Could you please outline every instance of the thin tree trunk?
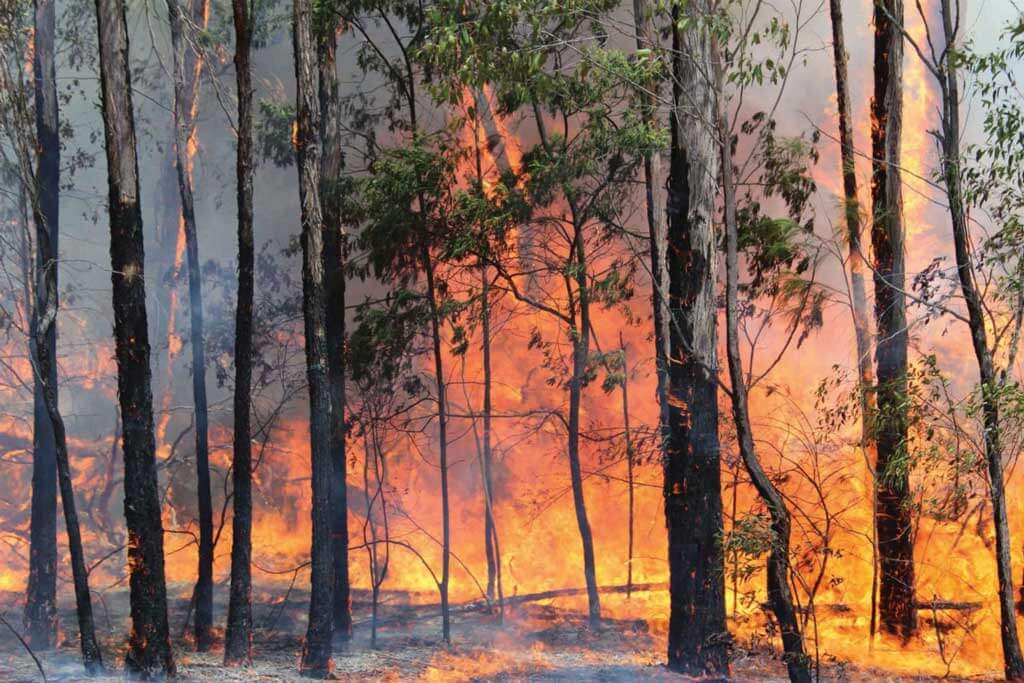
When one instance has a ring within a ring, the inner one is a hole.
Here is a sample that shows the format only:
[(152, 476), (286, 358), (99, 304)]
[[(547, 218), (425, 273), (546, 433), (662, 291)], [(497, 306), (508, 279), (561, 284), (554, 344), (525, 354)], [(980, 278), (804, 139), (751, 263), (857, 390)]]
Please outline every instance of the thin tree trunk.
[(233, 510), (230, 590), (225, 645), (225, 664), (235, 666), (251, 662), (252, 624), (251, 568), (252, 546), (252, 484), (251, 407), (254, 277), (252, 87), (250, 59), (252, 27), (248, 0), (232, 0), (236, 45), (234, 61), (236, 74), (238, 106), (236, 175), (238, 226), (238, 295), (236, 311), (233, 459)]
[(126, 17), (123, 0), (96, 0), (103, 117), (108, 170), (112, 284), (119, 399), (123, 426), (125, 513), (128, 536), (128, 558), (132, 625), (125, 667), (132, 674), (144, 677), (174, 676), (175, 668), (169, 637), (163, 549), (163, 533), (155, 456), (149, 344), (146, 311), (143, 232), (140, 206), (136, 140), (133, 111)]
[(675, 7), (672, 27), (673, 49), (673, 106), (670, 120), (671, 146), (667, 210), (668, 230), (667, 273), (671, 319), (668, 403), (669, 432), (664, 463), (664, 489), (670, 580), (670, 609), (668, 639), (668, 665), (672, 670), (700, 677), (725, 677), (728, 673), (728, 637), (725, 614), (724, 559), (719, 539), (723, 529), (718, 428), (716, 333), (716, 241), (713, 221), (719, 162), (714, 133), (715, 105), (712, 85), (708, 80), (712, 72), (710, 37), (701, 20), (712, 12), (707, 0), (687, 3), (690, 26), (680, 29), (681, 9)]
[(96, 638), (85, 558), (73, 489), (64, 422), (58, 408), (58, 386), (56, 354), (56, 319), (59, 305), (58, 296), (60, 158), (59, 119), (55, 74), (54, 39), (55, 29), (53, 4), (37, 6), (33, 65), (38, 163), (35, 175), (35, 199), (32, 203), (36, 238), (35, 299), (32, 305), (32, 332), (35, 364), (34, 375), (36, 388), (41, 390), (49, 436), (54, 447), (55, 463), (65, 521), (74, 586), (81, 647), (85, 669), (91, 674), (102, 671), (102, 658)]
[[(789, 586), (789, 563), (791, 518), (783, 497), (763, 469), (756, 452), (749, 412), (747, 387), (743, 371), (739, 345), (738, 267), (738, 231), (729, 128), (723, 111), (719, 111), (721, 167), (723, 185), (726, 240), (726, 275), (727, 356), (731, 387), (731, 400), (740, 454), (751, 481), (769, 512), (773, 537), (767, 564), (767, 596), (780, 631), (789, 678), (794, 683), (811, 683), (811, 672)], [(719, 67), (716, 81), (720, 97), (724, 86), (723, 70)]]
[(332, 669), (331, 647), (334, 627), (334, 555), (332, 533), (333, 523), (331, 506), (334, 471), (331, 432), (332, 419), (326, 326), (326, 278), (324, 270), (323, 221), (320, 196), (321, 166), (319, 83), (314, 32), (314, 12), (310, 0), (294, 0), (293, 32), (297, 95), (297, 151), (302, 228), (303, 270), (303, 304), (307, 377), (309, 391), (312, 488), (311, 592), (308, 626), (300, 667), (301, 674), (311, 677), (326, 677)]
[(500, 548), (494, 514), (492, 431), (492, 390), (490, 308), (490, 283), (486, 264), (481, 264), (481, 310), (484, 384), (483, 389), (483, 400), (482, 475), (485, 503), (485, 549), (487, 561), (487, 596), (489, 601), (494, 602), (496, 590), (499, 607), (499, 613), (503, 615), (503, 591), (501, 583), (501, 563)]
[(875, 409), (873, 386), (875, 381), (871, 358), (870, 323), (865, 284), (865, 267), (862, 244), (862, 231), (857, 183), (848, 74), (841, 0), (830, 0), (830, 9), (833, 40), (833, 55), (835, 72), (843, 186), (851, 297), (851, 308), (855, 334), (861, 416), (861, 447), (868, 465), (872, 482), (872, 573), (870, 635), (876, 633), (878, 579), (877, 512), (877, 491), (873, 466), (874, 457), (870, 421)]
[[(96, 637), (86, 563), (74, 496), (64, 423), (57, 404), (56, 387), (44, 379), (44, 397), (48, 416), (52, 423), (56, 446), (58, 478), (68, 540), (74, 587), (81, 648), (86, 671), (91, 674), (97, 674), (103, 671), (102, 658)], [(55, 276), (48, 274), (56, 270), (57, 264), (51, 253), (40, 269), (40, 304), (45, 307), (36, 335), (36, 352), (39, 374), (44, 377), (53, 372), (54, 360), (47, 349), (47, 339), (56, 319), (57, 307), (55, 282)], [(45, 222), (37, 219), (40, 250), (48, 250), (47, 239), (43, 234)]]
[(182, 221), (185, 236), (189, 281), (190, 321), (192, 359), (192, 382), (195, 422), (194, 428), (199, 520), (198, 577), (194, 592), (195, 613), (194, 622), (195, 645), (198, 651), (205, 652), (212, 646), (213, 592), (213, 519), (209, 459), (208, 428), (208, 405), (205, 381), (205, 347), (203, 325), (201, 270), (198, 252), (198, 240), (192, 184), (191, 149), (195, 132), (190, 96), (194, 98), (198, 87), (198, 73), (185, 74), (185, 54), (193, 51), (183, 40), (184, 21), (179, 0), (167, 0), (173, 58), (175, 161)]
[(569, 387), (568, 450), (574, 507), (582, 544), (585, 580), (587, 589), (589, 621), (591, 628), (600, 625), (601, 613), (592, 530), (588, 518), (584, 493), (580, 449), (580, 414), (589, 353), (589, 343), (591, 331), (589, 290), (584, 236), (579, 225), (574, 201), (570, 195), (569, 199), (573, 222), (576, 229), (574, 238), (575, 250), (576, 295), (578, 299), (579, 321), (578, 329), (573, 316), (573, 328), (570, 335), (573, 343), (572, 372)]
[(626, 591), (627, 599), (631, 597), (632, 588), (634, 537), (634, 507), (635, 503), (634, 478), (634, 455), (629, 416), (628, 381), (629, 371), (625, 344), (621, 330), (619, 336), (623, 375), (621, 390), (625, 449), (627, 468), (628, 502), (627, 529), (627, 576)]
[[(34, 374), (33, 439), (29, 572), (25, 611), (26, 640), (34, 650), (47, 650), (55, 645), (58, 621), (56, 612), (57, 544), (57, 478), (56, 447), (52, 425), (46, 406), (43, 383), (48, 383), (56, 389), (58, 380), (55, 361), (47, 377)], [(54, 42), (55, 38), (55, 0), (36, 0), (34, 9), (33, 78), (38, 149), (37, 198), (51, 236), (52, 258), (58, 255), (59, 215), (60, 149)], [(56, 324), (47, 333), (46, 346), (51, 358), (56, 358)], [(33, 326), (38, 315), (33, 302), (25, 302), (32, 306)], [(36, 270), (43, 263), (37, 247)], [(30, 353), (35, 354), (35, 339), (30, 341)], [(56, 266), (54, 266), (54, 287), (56, 292)], [(32, 276), (25, 272), (26, 280)]]
[(446, 386), (444, 375), (441, 334), (440, 329), (441, 323), (436, 296), (435, 277), (433, 266), (428, 248), (424, 246), (421, 254), (424, 271), (426, 278), (436, 379), (439, 450), (439, 462), (441, 481), (442, 509), (442, 571), (439, 587), (442, 615), (442, 636), (446, 643), (451, 644), (449, 597), (450, 558), (451, 545), (447, 445), (447, 419)]
[(913, 553), (912, 502), (905, 456), (907, 445), (907, 379), (908, 333), (906, 320), (904, 232), (900, 159), (902, 127), (903, 0), (885, 0), (876, 3), (874, 14), (874, 95), (872, 101), (872, 197), (873, 222), (871, 234), (875, 263), (874, 272), (875, 288), (877, 409), (874, 422), (877, 451), (876, 467), (877, 499), (876, 531), (881, 567), (879, 610), (882, 630), (910, 638), (917, 631), (917, 617), (914, 605), (915, 574)]
[(332, 461), (334, 466), (332, 497), (334, 584), (334, 598), (333, 611), (336, 637), (349, 641), (352, 634), (351, 602), (349, 581), (347, 496), (346, 485), (346, 427), (345, 423), (346, 387), (344, 350), (345, 346), (345, 240), (341, 218), (341, 200), (343, 163), (340, 132), (340, 108), (336, 67), (336, 34), (333, 24), (329, 24), (320, 31), (318, 42), (318, 62), (320, 82), (321, 140), (323, 155), (321, 186), (323, 217), (324, 268), (327, 286), (327, 300), (330, 311), (326, 323), (328, 366), (332, 413), (331, 430)]
[[(667, 309), (668, 289), (666, 281), (667, 261), (667, 230), (665, 208), (663, 199), (664, 181), (660, 153), (650, 153), (644, 156), (644, 175), (646, 214), (650, 247), (652, 300), (658, 404), (660, 409), (659, 420), (659, 448), (664, 448), (668, 435), (668, 346), (670, 316)], [(634, 0), (633, 5), (637, 49), (655, 50), (659, 45), (653, 19), (654, 10), (647, 0)], [(642, 98), (644, 105), (643, 115), (652, 126), (656, 119), (656, 108), (654, 94), (645, 94)]]
[[(487, 584), (486, 593), (488, 601), (493, 604), (497, 592), (499, 619), (504, 619), (504, 599), (501, 581), (501, 569), (500, 546), (494, 517), (492, 431), (491, 314), (489, 269), (485, 260), (480, 259), (481, 292), (481, 317), (483, 384), (483, 404), (482, 411), (483, 433), (482, 444), (478, 443), (484, 503), (484, 518), (485, 553), (487, 562)], [(482, 157), (481, 150), (481, 127), (479, 112), (474, 118), (474, 142), (475, 160), (478, 189), (482, 199), (484, 194)], [(478, 110), (488, 102), (483, 92), (477, 90), (474, 94), (474, 102)]]
[(1002, 434), (999, 409), (998, 383), (991, 351), (988, 344), (981, 294), (978, 290), (970, 246), (968, 218), (961, 186), (960, 161), (962, 153), (960, 135), (959, 85), (956, 64), (950, 53), (958, 48), (951, 0), (942, 0), (941, 5), (946, 58), (939, 66), (943, 109), (942, 124), (942, 170), (950, 211), (958, 276), (968, 313), (972, 344), (977, 362), (981, 388), (985, 451), (990, 481), (990, 490), (996, 539), (996, 556), (1000, 612), (1000, 631), (1006, 680), (1024, 680), (1024, 661), (1018, 636), (1014, 609), (1010, 529), (1009, 529), (1001, 445)]

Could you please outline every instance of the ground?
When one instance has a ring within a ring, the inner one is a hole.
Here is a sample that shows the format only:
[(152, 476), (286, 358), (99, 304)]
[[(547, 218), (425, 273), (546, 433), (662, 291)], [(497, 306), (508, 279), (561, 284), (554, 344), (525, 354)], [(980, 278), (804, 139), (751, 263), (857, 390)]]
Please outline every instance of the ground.
[[(406, 594), (384, 594), (376, 646), (372, 645), (367, 595), (358, 594), (353, 605), (357, 624), (354, 641), (336, 647), (335, 674), (339, 680), (384, 681), (679, 681), (662, 666), (664, 639), (641, 620), (607, 620), (599, 629), (588, 629), (584, 615), (567, 607), (548, 603), (524, 602), (507, 609), (504, 617), (469, 608), (453, 616), (452, 647), (440, 643), (440, 620), (431, 606), (411, 607)], [(179, 672), (185, 681), (300, 681), (296, 668), (304, 624), (305, 594), (293, 589), (287, 596), (256, 592), (268, 598), (255, 602), (254, 664), (248, 669), (227, 669), (222, 666), (222, 649), (197, 655), (183, 629), (189, 605), (186, 598), (171, 600), (171, 616)], [(127, 592), (107, 593), (95, 606), (108, 676), (87, 679), (79, 662), (73, 605), (61, 605), (63, 645), (52, 652), (36, 653), (49, 681), (124, 681), (121, 669), (127, 625)], [(733, 651), (733, 674), (736, 681), (786, 681), (785, 666), (769, 648), (737, 645)], [(0, 638), (0, 681), (38, 681), (42, 679), (35, 662), (7, 628)], [(936, 679), (899, 676), (859, 668), (846, 662), (823, 662), (822, 681), (923, 681)], [(7, 620), (16, 628), (21, 626), (12, 594), (3, 595)], [(216, 612), (222, 619), (227, 607), (218, 603)], [(175, 593), (187, 596), (188, 590), (181, 586)]]

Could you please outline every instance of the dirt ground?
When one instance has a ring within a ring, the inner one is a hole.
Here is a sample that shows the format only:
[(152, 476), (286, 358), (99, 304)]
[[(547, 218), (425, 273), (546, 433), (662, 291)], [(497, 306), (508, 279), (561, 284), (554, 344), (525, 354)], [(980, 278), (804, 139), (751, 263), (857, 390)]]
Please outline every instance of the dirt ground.
[[(406, 595), (385, 595), (375, 647), (371, 641), (367, 595), (355, 595), (354, 616), (357, 623), (354, 641), (335, 647), (335, 675), (338, 680), (369, 681), (680, 681), (663, 667), (664, 636), (651, 632), (645, 622), (608, 620), (597, 630), (587, 628), (584, 615), (557, 604), (526, 603), (507, 609), (504, 618), (476, 610), (465, 610), (453, 617), (452, 647), (440, 643), (440, 619), (432, 608), (408, 606)], [(286, 599), (256, 601), (253, 666), (240, 669), (224, 669), (220, 647), (207, 654), (195, 654), (183, 627), (189, 607), (187, 599), (172, 600), (170, 614), (180, 678), (191, 681), (298, 681), (297, 664), (305, 622), (306, 595), (293, 589)], [(128, 624), (127, 592), (108, 593), (94, 605), (108, 676), (88, 679), (79, 662), (73, 604), (62, 604), (60, 614), (64, 643), (52, 652), (36, 653), (48, 681), (123, 681), (122, 663)], [(785, 667), (773, 652), (764, 648), (745, 648), (737, 644), (733, 651), (733, 678), (738, 681), (786, 681)], [(0, 626), (0, 681), (22, 682), (43, 680), (37, 666), (8, 628)], [(860, 669), (845, 662), (824, 662), (822, 681), (907, 681), (936, 679), (901, 676)], [(20, 627), (20, 611), (13, 606), (18, 596), (6, 594), (0, 604), (7, 606), (5, 618), (16, 628)], [(223, 619), (227, 606), (217, 603), (214, 617)]]

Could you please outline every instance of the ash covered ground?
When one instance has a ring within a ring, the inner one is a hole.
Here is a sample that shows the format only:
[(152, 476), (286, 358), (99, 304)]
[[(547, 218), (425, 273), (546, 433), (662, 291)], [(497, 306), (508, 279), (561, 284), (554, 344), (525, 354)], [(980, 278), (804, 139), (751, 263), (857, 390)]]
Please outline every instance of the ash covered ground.
[[(663, 668), (665, 635), (643, 621), (607, 619), (599, 629), (588, 628), (585, 614), (557, 599), (517, 604), (506, 608), (503, 617), (475, 606), (459, 608), (453, 618), (453, 646), (445, 647), (440, 638), (440, 618), (434, 605), (416, 603), (426, 597), (392, 592), (382, 593), (376, 647), (371, 642), (369, 594), (356, 592), (353, 605), (356, 627), (353, 641), (335, 646), (335, 679), (359, 681), (674, 681), (687, 680)], [(196, 654), (185, 626), (190, 604), (186, 598), (171, 599), (170, 613), (179, 677), (191, 681), (300, 681), (297, 666), (309, 595), (295, 588), (274, 598), (264, 591), (254, 603), (255, 624), (252, 667), (233, 669), (223, 668), (220, 643), (210, 653)], [(57, 650), (35, 653), (48, 681), (124, 681), (122, 665), (129, 623), (127, 590), (116, 590), (93, 602), (108, 675), (88, 678), (80, 663), (71, 592), (62, 596), (60, 614), (63, 643)], [(733, 650), (733, 674), (736, 681), (787, 681), (785, 666), (774, 651), (760, 644), (737, 642)], [(8, 627), (0, 625), (0, 681), (23, 682), (44, 680), (36, 664)], [(860, 668), (824, 655), (822, 659), (822, 681), (924, 681), (937, 679)], [(21, 625), (16, 593), (3, 595), (4, 617), (16, 629)], [(215, 614), (222, 622), (227, 604), (218, 603)], [(188, 587), (180, 586), (170, 592), (176, 596), (187, 595)]]

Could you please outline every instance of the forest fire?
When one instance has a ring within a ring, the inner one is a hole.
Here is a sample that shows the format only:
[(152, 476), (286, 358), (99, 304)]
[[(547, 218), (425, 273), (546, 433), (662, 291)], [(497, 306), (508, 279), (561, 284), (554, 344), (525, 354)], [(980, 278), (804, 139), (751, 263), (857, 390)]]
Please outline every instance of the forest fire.
[[(48, 92), (35, 40), (44, 11), (24, 9), (2, 27), (2, 171), (17, 191), (0, 195), (4, 287), (0, 293), (0, 614), (11, 636), (0, 637), (0, 678), (81, 675), (76, 649), (84, 614), (67, 554), (78, 531), (107, 673), (227, 681), (238, 663), (269, 680), (305, 676), (381, 680), (675, 680), (680, 675), (737, 679), (1018, 678), (1012, 647), (1024, 617), (1006, 614), (1007, 595), (1024, 596), (1024, 485), (1015, 466), (1024, 438), (1017, 348), (1024, 311), (1018, 249), (1012, 173), (998, 159), (1024, 153), (951, 105), (958, 87), (981, 89), (1013, 69), (975, 49), (959, 3), (841, 2), (847, 14), (755, 8), (703, 0), (661, 7), (585, 1), (575, 9), (528, 1), (343, 4), (326, 20), (308, 0), (294, 0), (293, 29), (251, 36), (263, 15), (250, 3), (189, 0), (169, 4), (174, 82), (162, 83), (136, 43), (117, 82), (108, 42), (95, 65), (56, 58), (58, 79), (102, 65), (105, 139), (87, 143), (135, 168), (136, 193), (110, 191), (140, 214), (133, 229), (116, 207), (97, 209), (98, 222), (146, 243), (146, 292), (154, 360), (144, 383), (152, 420), (126, 414), (126, 364), (137, 338), (123, 335), (126, 270), (95, 265), (109, 248), (62, 202), (58, 344), (59, 398), (49, 411), (40, 328), (50, 302), (42, 189), (33, 112)], [(40, 453), (64, 431), (78, 517), (54, 505), (57, 553), (48, 643), (24, 611), (39, 577)], [(902, 337), (905, 369), (891, 382), (859, 376), (844, 199), (843, 152), (854, 152), (875, 370), (884, 378), (887, 345)], [(140, 628), (138, 576), (157, 573), (140, 547), (153, 541), (126, 522), (127, 493), (152, 497), (163, 544), (164, 633)], [(834, 66), (798, 65), (832, 20), (853, 46), (850, 83), (810, 87)], [(202, 526), (202, 505), (212, 505), (212, 623), (203, 644)], [(110, 92), (147, 91), (134, 101), (130, 153), (108, 129), (117, 113)], [(101, 38), (125, 30), (123, 3), (99, 0)], [(128, 467), (150, 464), (158, 486), (124, 490)], [(841, 149), (837, 103), (852, 99), (852, 150)], [(79, 41), (70, 10), (57, 1), (56, 34)], [(247, 334), (239, 316), (246, 276), (255, 282)], [(61, 99), (62, 122), (81, 123), (76, 92)], [(143, 41), (155, 56), (170, 57), (161, 32)], [(184, 148), (162, 149), (168, 115)], [(240, 658), (227, 652), (236, 624), (244, 624)], [(897, 307), (905, 317), (898, 334), (882, 334)], [(682, 550), (671, 544), (681, 521), (692, 536)], [(982, 117), (1008, 106), (993, 89)], [(227, 198), (235, 195), (238, 174), (237, 245)], [(155, 204), (155, 241), (140, 217)], [(248, 406), (247, 431), (238, 431), (238, 405)], [(245, 165), (258, 166), (246, 200)], [(166, 639), (169, 654), (140, 657)], [(129, 436), (149, 431), (149, 453)], [(231, 48), (240, 86), (230, 86)], [(885, 259), (897, 231), (899, 257)], [(252, 485), (239, 502), (239, 475)], [(238, 619), (236, 591), (250, 612)]]

